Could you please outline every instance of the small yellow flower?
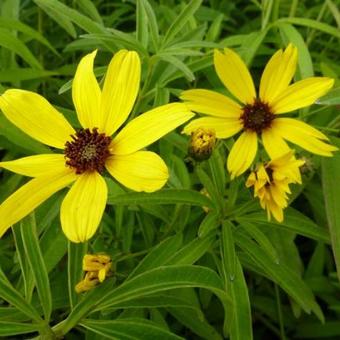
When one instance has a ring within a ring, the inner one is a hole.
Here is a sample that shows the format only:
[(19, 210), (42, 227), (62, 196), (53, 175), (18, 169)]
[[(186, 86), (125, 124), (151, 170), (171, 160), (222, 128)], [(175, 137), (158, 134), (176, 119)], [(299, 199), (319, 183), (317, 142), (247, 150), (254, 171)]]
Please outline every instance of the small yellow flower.
[(217, 138), (227, 138), (243, 131), (233, 146), (228, 157), (227, 166), (232, 178), (238, 176), (248, 169), (256, 156), (258, 145), (257, 138), (261, 137), (265, 150), (272, 159), (282, 155), (290, 150), (285, 140), (295, 144), (313, 153), (329, 157), (337, 148), (324, 142), (329, 140), (324, 134), (304, 122), (290, 118), (279, 118), (280, 114), (290, 112), (310, 105), (323, 95), (333, 86), (334, 80), (326, 77), (311, 77), (289, 85), (296, 70), (297, 58), (297, 48), (290, 44), (284, 51), (278, 50), (269, 61), (265, 68), (260, 82), (259, 97), (257, 97), (254, 84), (248, 69), (240, 57), (233, 50), (225, 48), (222, 53), (215, 49), (214, 56), (214, 64), (217, 74), (225, 86), (230, 92), (241, 104), (223, 95), (213, 91), (201, 89), (188, 90), (182, 93), (181, 97), (193, 111), (208, 115), (191, 121), (184, 129), (184, 133), (189, 134), (198, 128), (211, 128), (215, 130)]
[(246, 185), (248, 187), (254, 186), (254, 197), (258, 197), (262, 208), (267, 210), (268, 219), (269, 221), (272, 214), (277, 221), (282, 222), (283, 220), (283, 209), (287, 207), (288, 194), (290, 193), (289, 184), (293, 183), (297, 183), (301, 184), (301, 177), (299, 169), (305, 162), (302, 160), (296, 160), (291, 151), (282, 156), (271, 161), (266, 164), (260, 164), (255, 171), (251, 173), (247, 180)]
[(103, 87), (100, 88), (93, 71), (93, 65), (96, 51), (83, 57), (77, 68), (72, 87), (72, 96), (79, 122), (83, 128), (76, 132), (63, 116), (43, 97), (33, 92), (16, 89), (7, 90), (0, 98), (0, 108), (8, 119), (27, 134), (39, 141), (62, 152), (27, 157), (7, 162), (1, 162), (0, 166), (16, 173), (34, 178), (20, 188), (0, 205), (0, 237), (4, 234), (9, 227), (20, 220), (56, 192), (74, 182), (62, 202), (60, 215), (62, 228), (66, 236), (73, 242), (83, 242), (91, 238), (97, 229), (105, 209), (107, 198), (107, 185), (101, 174), (104, 168), (119, 182), (128, 188), (137, 191), (153, 192), (161, 188), (168, 180), (168, 170), (166, 164), (156, 153), (141, 150), (185, 122), (193, 116), (184, 103), (167, 104), (149, 111), (139, 116), (121, 128), (132, 109), (139, 91), (141, 68), (139, 56), (135, 51), (120, 50), (113, 57), (108, 67)]
[(216, 136), (214, 130), (210, 129), (200, 128), (191, 133), (190, 143), (189, 148), (189, 154), (194, 160), (199, 161), (208, 160), (211, 155), (216, 142)]
[(86, 254), (83, 259), (83, 269), (84, 271), (93, 272), (98, 272), (97, 277), (98, 275), (99, 282), (103, 282), (105, 279), (111, 268), (112, 261), (111, 260), (110, 256), (106, 255), (98, 254), (94, 255), (90, 254)]
[(75, 287), (75, 291), (79, 294), (90, 290), (97, 286), (100, 282), (98, 278), (98, 276), (96, 272), (87, 272), (85, 275), (84, 279), (78, 283), (77, 284)]

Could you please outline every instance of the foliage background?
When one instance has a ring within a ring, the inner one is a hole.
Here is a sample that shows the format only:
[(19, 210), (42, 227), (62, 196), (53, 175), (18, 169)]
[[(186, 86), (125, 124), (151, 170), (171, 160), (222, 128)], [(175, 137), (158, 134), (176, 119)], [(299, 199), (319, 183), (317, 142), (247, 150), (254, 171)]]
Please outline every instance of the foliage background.
[[(244, 178), (231, 182), (225, 168), (225, 160), (233, 140), (220, 142), (210, 160), (196, 166), (186, 162), (187, 138), (174, 131), (152, 146), (169, 165), (171, 176), (166, 188), (152, 194), (131, 193), (108, 178), (109, 203), (99, 231), (88, 244), (69, 244), (59, 226), (59, 207), (64, 191), (54, 196), (0, 239), (0, 336), (10, 339), (39, 337), (46, 340), (64, 336), (68, 339), (221, 339), (228, 336), (232, 339), (282, 339), (295, 338), (338, 339), (340, 335), (340, 192), (340, 156), (321, 160), (306, 154), (303, 186), (294, 188), (291, 205), (282, 224), (269, 222), (250, 192), (244, 188)], [(293, 42), (299, 49), (297, 80), (314, 75), (330, 76), (337, 80), (333, 91), (312, 107), (299, 112), (300, 117), (332, 136), (333, 143), (339, 146), (340, 65), (339, 60), (340, 17), (339, 0), (289, 0), (237, 1), (223, 0), (162, 1), (144, 0), (129, 1), (81, 0), (2, 0), (0, 4), (0, 91), (14, 87), (39, 92), (60, 109), (75, 126), (79, 126), (72, 105), (70, 87), (77, 63), (86, 52), (97, 49), (96, 74), (100, 80), (112, 55), (120, 48), (135, 49), (142, 59), (143, 70), (141, 90), (132, 117), (154, 106), (174, 101), (183, 89), (199, 87), (224, 91), (212, 67), (212, 48), (232, 47), (237, 50), (250, 67), (257, 83), (266, 62), (275, 50)], [(74, 286), (80, 279), (82, 256), (87, 252), (105, 252), (113, 257), (114, 275), (97, 288), (83, 296), (75, 295)], [(0, 115), (0, 156), (5, 160), (47, 151), (45, 147), (25, 135)], [(1, 202), (26, 180), (22, 176), (0, 171)], [(204, 186), (209, 196), (199, 193)]]

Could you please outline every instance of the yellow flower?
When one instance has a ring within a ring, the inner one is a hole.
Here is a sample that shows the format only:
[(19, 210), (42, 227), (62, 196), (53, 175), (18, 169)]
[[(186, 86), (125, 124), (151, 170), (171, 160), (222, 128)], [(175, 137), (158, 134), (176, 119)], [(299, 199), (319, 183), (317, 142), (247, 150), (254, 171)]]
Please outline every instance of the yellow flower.
[(248, 187), (254, 186), (254, 197), (258, 197), (262, 208), (267, 210), (268, 219), (269, 221), (272, 214), (277, 221), (282, 222), (283, 220), (283, 209), (287, 207), (288, 194), (290, 193), (289, 184), (293, 183), (297, 183), (301, 184), (301, 177), (299, 169), (305, 162), (302, 160), (298, 160), (293, 156), (293, 152), (288, 152), (282, 156), (271, 161), (266, 164), (260, 164), (255, 171), (251, 173), (247, 180), (246, 185)]
[(99, 281), (99, 282), (103, 282), (105, 279), (111, 268), (112, 261), (111, 260), (110, 256), (101, 254), (86, 254), (83, 258), (83, 270), (86, 271), (93, 271), (99, 273), (97, 274)]
[[(0, 205), (0, 237), (12, 225), (20, 220), (56, 192), (74, 182), (62, 202), (60, 215), (62, 228), (66, 236), (73, 242), (84, 242), (93, 236), (101, 220), (107, 202), (107, 185), (101, 174), (104, 168), (119, 182), (131, 190), (150, 192), (160, 189), (168, 180), (168, 169), (163, 160), (154, 152), (140, 150), (149, 145), (188, 120), (193, 116), (184, 104), (178, 103), (168, 104), (151, 110), (130, 121), (125, 127), (121, 128), (132, 109), (139, 89), (141, 68), (139, 56), (135, 51), (122, 50), (114, 55), (108, 67), (103, 87), (100, 88), (93, 71), (93, 65), (96, 51), (83, 57), (77, 68), (72, 88), (72, 97), (82, 129), (76, 132), (63, 116), (46, 99), (35, 93), (17, 89), (8, 90), (0, 98), (0, 107), (7, 118), (26, 133), (37, 140), (51, 147), (62, 150), (62, 154), (48, 154), (31, 156), (8, 162), (1, 162), (0, 166), (22, 175), (34, 178), (20, 188)], [(119, 130), (118, 134), (111, 136)]]
[(333, 86), (334, 80), (326, 77), (311, 77), (289, 85), (296, 70), (297, 58), (297, 48), (290, 44), (284, 51), (279, 50), (271, 57), (264, 70), (260, 83), (259, 97), (257, 97), (254, 84), (247, 67), (238, 55), (230, 49), (224, 49), (223, 53), (215, 49), (214, 54), (214, 65), (218, 76), (229, 91), (241, 104), (217, 92), (201, 89), (184, 91), (180, 98), (186, 102), (191, 110), (210, 116), (196, 119), (190, 122), (184, 129), (184, 133), (188, 134), (200, 127), (215, 129), (217, 138), (228, 138), (242, 131), (240, 136), (234, 144), (228, 157), (227, 166), (232, 178), (240, 175), (250, 167), (256, 155), (258, 146), (257, 137), (261, 137), (265, 150), (272, 159), (279, 156), (290, 150), (285, 140), (295, 144), (313, 153), (329, 157), (337, 148), (324, 142), (329, 140), (324, 134), (304, 122), (289, 118), (279, 118), (280, 114), (290, 112), (313, 104), (319, 97), (323, 95)]

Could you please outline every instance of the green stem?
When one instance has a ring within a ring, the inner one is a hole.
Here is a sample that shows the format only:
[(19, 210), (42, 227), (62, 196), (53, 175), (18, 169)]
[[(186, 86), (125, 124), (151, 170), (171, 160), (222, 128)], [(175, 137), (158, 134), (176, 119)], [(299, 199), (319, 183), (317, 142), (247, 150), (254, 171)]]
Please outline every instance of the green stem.
[(277, 305), (277, 310), (279, 322), (280, 328), (280, 334), (281, 340), (286, 340), (286, 338), (284, 328), (284, 323), (282, 311), (280, 297), (280, 293), (279, 288), (277, 284), (274, 284), (275, 290), (276, 299)]

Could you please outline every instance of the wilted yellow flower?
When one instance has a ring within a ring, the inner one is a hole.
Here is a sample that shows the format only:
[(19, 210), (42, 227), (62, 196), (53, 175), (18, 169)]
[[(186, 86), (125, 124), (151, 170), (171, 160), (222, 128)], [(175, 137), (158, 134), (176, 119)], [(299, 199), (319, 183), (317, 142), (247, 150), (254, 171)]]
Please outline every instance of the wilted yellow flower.
[(0, 237), (10, 227), (32, 211), (53, 194), (74, 182), (62, 202), (60, 215), (62, 228), (66, 236), (73, 242), (84, 242), (93, 236), (101, 220), (107, 202), (107, 185), (101, 174), (105, 168), (118, 182), (133, 190), (151, 192), (160, 189), (168, 180), (168, 170), (166, 164), (156, 153), (141, 150), (185, 122), (193, 116), (184, 103), (174, 103), (158, 107), (139, 116), (121, 128), (132, 109), (139, 91), (141, 67), (138, 54), (133, 51), (122, 50), (114, 55), (108, 67), (103, 87), (101, 90), (93, 71), (93, 65), (96, 51), (84, 56), (78, 65), (72, 87), (72, 97), (82, 129), (76, 131), (58, 111), (43, 97), (33, 92), (16, 89), (7, 90), (0, 98), (0, 108), (10, 121), (33, 138), (51, 147), (61, 150), (60, 154), (48, 154), (31, 156), (8, 162), (1, 162), (0, 166), (16, 173), (33, 178), (3, 202), (0, 207)]
[(86, 272), (84, 279), (78, 283), (77, 284), (75, 287), (75, 291), (78, 293), (80, 293), (88, 291), (92, 289), (98, 285), (100, 281), (99, 282), (98, 276), (96, 272), (88, 272), (87, 274)]
[(247, 180), (246, 185), (248, 187), (254, 186), (254, 196), (259, 198), (261, 207), (267, 210), (268, 219), (269, 221), (272, 214), (277, 221), (282, 222), (283, 220), (283, 209), (287, 207), (288, 195), (290, 193), (289, 184), (293, 183), (297, 183), (301, 184), (301, 177), (299, 169), (305, 162), (302, 160), (298, 160), (293, 156), (293, 152), (289, 152), (284, 155), (265, 164), (260, 164), (255, 171), (251, 173)]
[(324, 134), (304, 122), (290, 118), (280, 118), (280, 114), (290, 112), (310, 105), (323, 95), (333, 86), (334, 80), (326, 77), (311, 77), (289, 85), (296, 70), (297, 58), (297, 48), (290, 44), (285, 50), (278, 50), (272, 57), (267, 64), (262, 75), (259, 91), (259, 97), (257, 97), (254, 84), (248, 69), (240, 57), (232, 50), (227, 48), (222, 52), (215, 50), (214, 55), (214, 64), (217, 74), (225, 86), (230, 92), (241, 104), (219, 93), (203, 89), (196, 89), (185, 91), (180, 96), (192, 110), (210, 116), (195, 119), (185, 126), (184, 133), (188, 134), (201, 127), (215, 130), (217, 138), (228, 138), (242, 131), (240, 136), (234, 144), (228, 157), (227, 166), (232, 178), (238, 176), (248, 169), (256, 156), (258, 145), (257, 138), (261, 137), (265, 150), (272, 159), (282, 155), (290, 150), (285, 140), (295, 144), (313, 153), (329, 157), (337, 148), (324, 142), (329, 140)]
[(208, 160), (211, 155), (216, 142), (216, 136), (215, 131), (211, 129), (200, 128), (192, 132), (190, 140), (189, 149), (189, 154), (194, 160), (199, 161)]

